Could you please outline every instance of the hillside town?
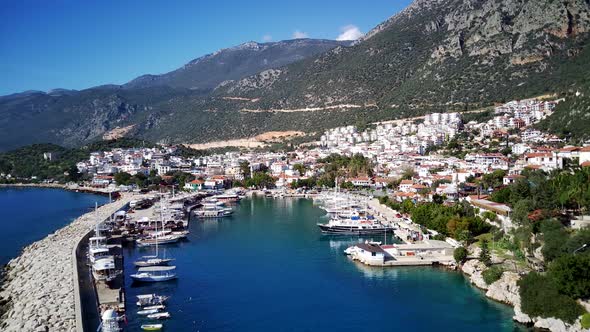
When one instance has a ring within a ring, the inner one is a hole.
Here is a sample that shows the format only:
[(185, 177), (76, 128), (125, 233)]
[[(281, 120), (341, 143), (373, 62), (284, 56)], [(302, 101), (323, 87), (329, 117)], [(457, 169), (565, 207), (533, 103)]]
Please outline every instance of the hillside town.
[[(327, 130), (317, 142), (303, 144), (287, 151), (247, 150), (208, 154), (174, 145), (156, 145), (149, 147), (118, 148), (91, 152), (89, 158), (75, 164), (80, 180), (76, 186), (109, 192), (172, 192), (184, 191), (188, 197), (237, 197), (234, 190), (273, 197), (310, 197), (333, 217), (328, 224), (318, 224), (322, 232), (339, 233), (339, 226), (349, 233), (347, 222), (358, 223), (349, 213), (364, 213), (362, 222), (375, 232), (386, 234), (391, 231), (400, 244), (358, 243), (344, 250), (351, 259), (366, 265), (388, 266), (431, 265), (459, 266), (476, 286), (488, 290), (488, 297), (514, 305), (518, 322), (529, 323), (535, 318), (523, 313), (520, 302), (504, 299), (509, 291), (492, 289), (493, 282), (498, 281), (507, 289), (515, 287), (523, 272), (544, 272), (556, 251), (546, 244), (542, 247), (518, 238), (519, 232), (530, 232), (531, 223), (538, 222), (538, 228), (549, 227), (552, 216), (567, 221), (568, 233), (579, 231), (590, 225), (590, 218), (581, 213), (586, 205), (585, 189), (577, 190), (590, 165), (590, 144), (570, 145), (563, 139), (536, 129), (534, 125), (551, 114), (558, 101), (533, 100), (513, 101), (496, 107), (485, 116), (466, 121), (470, 113), (432, 113), (419, 118), (371, 124), (362, 129), (351, 125)], [(59, 160), (60, 154), (48, 150), (42, 157), (47, 160)], [(490, 252), (487, 246), (489, 240), (503, 243), (503, 247), (494, 246)], [(535, 320), (535, 326), (544, 326), (547, 320)], [(568, 237), (562, 234), (562, 243), (568, 243)], [(11, 174), (0, 174), (6, 180)], [(554, 209), (544, 210), (550, 203)], [(469, 254), (481, 257), (468, 259)], [(215, 211), (227, 211), (217, 206)], [(545, 198), (543, 190), (550, 190)]]
[[(498, 215), (501, 228), (507, 230), (513, 227), (510, 218), (512, 207), (488, 199), (495, 191), (516, 182), (525, 170), (541, 170), (547, 172), (561, 169), (566, 165), (577, 164), (582, 167), (590, 167), (590, 146), (572, 146), (555, 136), (543, 133), (531, 126), (550, 115), (558, 101), (541, 101), (532, 99), (511, 102), (495, 107), (492, 117), (484, 122), (471, 121), (464, 123), (462, 113), (432, 113), (420, 119), (376, 124), (361, 132), (354, 126), (334, 128), (325, 132), (316, 144), (302, 146), (290, 152), (240, 151), (198, 156), (181, 156), (177, 146), (163, 146), (148, 148), (134, 148), (92, 152), (89, 159), (78, 163), (78, 171), (91, 177), (90, 186), (103, 188), (108, 186), (130, 191), (138, 186), (128, 177), (154, 178), (179, 190), (190, 191), (212, 191), (245, 185), (245, 178), (257, 173), (268, 175), (266, 182), (254, 184), (257, 189), (270, 189), (282, 193), (315, 189), (308, 180), (320, 178), (325, 172), (326, 157), (337, 155), (351, 157), (357, 155), (363, 156), (370, 164), (371, 169), (363, 173), (337, 175), (335, 180), (340, 183), (340, 187), (375, 196), (387, 196), (396, 201), (429, 202), (436, 196), (444, 197), (447, 203), (465, 201), (482, 211), (489, 211)], [(490, 174), (498, 177), (496, 186), (480, 180)], [(125, 183), (117, 183), (117, 174), (127, 174)], [(178, 174), (185, 174), (181, 182), (177, 181)], [(580, 221), (576, 226), (586, 225), (587, 221)]]

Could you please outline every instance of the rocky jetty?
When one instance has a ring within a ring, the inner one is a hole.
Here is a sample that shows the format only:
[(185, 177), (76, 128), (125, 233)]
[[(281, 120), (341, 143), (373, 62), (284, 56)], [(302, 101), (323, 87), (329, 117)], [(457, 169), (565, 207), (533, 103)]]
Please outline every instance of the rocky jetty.
[(80, 217), (56, 232), (24, 248), (20, 256), (11, 260), (6, 266), (2, 285), (0, 289), (0, 301), (3, 307), (3, 313), (0, 319), (0, 330), (5, 332), (18, 331), (76, 331), (76, 323), (74, 281), (76, 268), (75, 264), (74, 249), (85, 235), (94, 228), (98, 220), (102, 221), (121, 208), (132, 199), (133, 195), (125, 195), (117, 201), (100, 207), (97, 212), (90, 212)]

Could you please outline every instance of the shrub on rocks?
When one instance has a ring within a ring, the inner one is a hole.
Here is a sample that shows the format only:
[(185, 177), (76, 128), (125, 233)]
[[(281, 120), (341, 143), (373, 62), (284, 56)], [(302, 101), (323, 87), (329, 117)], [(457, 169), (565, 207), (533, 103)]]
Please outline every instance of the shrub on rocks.
[(585, 329), (590, 329), (590, 313), (586, 313), (582, 316), (581, 323), (582, 327)]
[(520, 297), (521, 297), (521, 307), (522, 311), (532, 317), (540, 316), (545, 318), (550, 317), (554, 317), (569, 323), (573, 323), (577, 318), (585, 312), (582, 306), (569, 296), (560, 293), (557, 286), (554, 281), (546, 276), (541, 275), (535, 272), (531, 272), (518, 281)]
[(457, 263), (462, 263), (466, 260), (468, 253), (467, 249), (463, 247), (459, 247), (455, 249), (453, 254), (454, 258)]
[(482, 276), (484, 277), (483, 278), (487, 285), (490, 285), (501, 278), (504, 271), (501, 267), (497, 266), (493, 266), (483, 271)]

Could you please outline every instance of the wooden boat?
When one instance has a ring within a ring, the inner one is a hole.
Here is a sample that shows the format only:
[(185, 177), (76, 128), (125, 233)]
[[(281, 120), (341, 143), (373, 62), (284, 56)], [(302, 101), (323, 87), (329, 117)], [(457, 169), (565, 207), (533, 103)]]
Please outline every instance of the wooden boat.
[(158, 331), (162, 329), (163, 328), (163, 324), (143, 324), (142, 326), (141, 324), (141, 329), (147, 331)]

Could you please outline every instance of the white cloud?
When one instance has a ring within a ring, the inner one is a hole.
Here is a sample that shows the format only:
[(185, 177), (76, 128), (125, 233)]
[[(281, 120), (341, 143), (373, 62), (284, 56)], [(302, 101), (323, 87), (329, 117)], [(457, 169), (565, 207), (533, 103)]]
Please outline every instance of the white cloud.
[(273, 37), (271, 35), (267, 34), (263, 36), (262, 39), (265, 42), (269, 42), (273, 40)]
[(292, 36), (293, 39), (298, 39), (307, 38), (310, 36), (305, 32), (303, 32), (299, 30), (295, 30)]
[(341, 33), (340, 34), (336, 39), (340, 41), (351, 40), (356, 40), (359, 38), (363, 36), (363, 34), (357, 26), (353, 25), (346, 25), (340, 29)]

